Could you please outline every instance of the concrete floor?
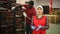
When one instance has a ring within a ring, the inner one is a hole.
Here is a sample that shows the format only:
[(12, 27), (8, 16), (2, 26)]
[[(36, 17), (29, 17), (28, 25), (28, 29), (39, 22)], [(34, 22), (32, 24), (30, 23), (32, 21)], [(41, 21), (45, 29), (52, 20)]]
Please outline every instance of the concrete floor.
[(50, 26), (48, 30), (47, 29), (47, 34), (60, 34), (60, 24), (54, 24), (50, 23), (50, 25), (48, 26)]

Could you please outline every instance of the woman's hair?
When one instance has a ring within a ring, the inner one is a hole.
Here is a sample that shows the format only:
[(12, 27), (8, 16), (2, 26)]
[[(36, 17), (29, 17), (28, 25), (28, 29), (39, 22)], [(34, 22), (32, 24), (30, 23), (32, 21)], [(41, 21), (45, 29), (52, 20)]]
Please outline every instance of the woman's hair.
[(42, 14), (43, 12), (43, 7), (40, 5), (36, 7), (36, 9), (37, 11), (37, 8), (41, 8), (42, 10)]

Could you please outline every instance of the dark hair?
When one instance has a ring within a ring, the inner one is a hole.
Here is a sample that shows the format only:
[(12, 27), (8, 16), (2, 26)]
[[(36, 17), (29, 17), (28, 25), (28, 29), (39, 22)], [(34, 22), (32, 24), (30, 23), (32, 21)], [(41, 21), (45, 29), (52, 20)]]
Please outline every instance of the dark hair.
[(29, 1), (29, 4), (34, 5), (34, 1)]

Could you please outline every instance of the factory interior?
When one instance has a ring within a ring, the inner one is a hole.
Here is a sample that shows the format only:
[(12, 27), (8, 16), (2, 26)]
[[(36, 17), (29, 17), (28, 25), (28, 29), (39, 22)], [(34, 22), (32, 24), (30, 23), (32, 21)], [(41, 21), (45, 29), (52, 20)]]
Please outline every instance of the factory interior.
[[(26, 23), (25, 18), (22, 14), (22, 6), (20, 6), (18, 5), (28, 4), (29, 1), (34, 1), (34, 7), (37, 8), (35, 7), (39, 5), (43, 6), (43, 10), (44, 8), (43, 13), (43, 14), (48, 17), (49, 27), (49, 28), (50, 29), (46, 30), (46, 34), (60, 34), (60, 0), (0, 0), (0, 34), (26, 34), (25, 27), (26, 27)], [(16, 9), (13, 8), (12, 10), (12, 7), (16, 7)]]

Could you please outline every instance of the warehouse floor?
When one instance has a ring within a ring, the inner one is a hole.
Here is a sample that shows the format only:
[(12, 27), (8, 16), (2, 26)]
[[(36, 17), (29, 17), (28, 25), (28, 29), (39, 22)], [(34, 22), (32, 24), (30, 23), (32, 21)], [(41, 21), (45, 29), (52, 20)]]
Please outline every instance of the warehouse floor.
[(48, 30), (47, 29), (47, 34), (60, 34), (60, 24), (54, 24), (50, 23), (50, 25), (48, 26), (50, 26)]

